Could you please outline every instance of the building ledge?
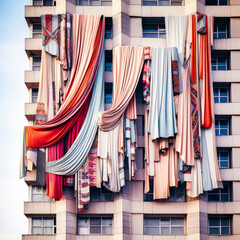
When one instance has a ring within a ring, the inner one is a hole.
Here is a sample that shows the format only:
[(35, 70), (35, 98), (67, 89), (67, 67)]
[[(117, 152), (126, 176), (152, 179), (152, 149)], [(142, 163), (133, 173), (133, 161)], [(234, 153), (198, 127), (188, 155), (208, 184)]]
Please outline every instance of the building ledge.
[(35, 103), (25, 103), (25, 117), (26, 117), (28, 121), (33, 121), (35, 120), (36, 110), (37, 104)]
[(39, 87), (40, 75), (40, 71), (36, 71), (26, 70), (24, 73), (24, 80), (25, 84), (28, 89), (31, 88), (37, 88)]
[(106, 17), (112, 17), (112, 6), (76, 6), (76, 14), (93, 14), (93, 8), (94, 10), (94, 14), (104, 15)]
[(214, 39), (213, 50), (239, 50), (240, 48), (240, 38), (229, 38), (225, 39)]
[(36, 23), (40, 21), (40, 19), (41, 15), (48, 14), (56, 14), (56, 6), (25, 6), (25, 18), (29, 26), (30, 23)]
[[(230, 168), (226, 169), (220, 169), (220, 174), (223, 181), (240, 181), (240, 168)], [(240, 214), (240, 204), (238, 205), (239, 209), (238, 211)]]
[(227, 6), (205, 6), (205, 14), (214, 15), (212, 16), (219, 17), (239, 17), (240, 7), (240, 5), (229, 5)]
[(225, 71), (212, 71), (212, 74), (213, 82), (240, 82), (240, 70), (229, 70)]
[(56, 202), (54, 201), (50, 201), (46, 202), (24, 202), (24, 215), (27, 216), (37, 215), (44, 214), (48, 214), (53, 215), (51, 214), (56, 214)]
[(54, 240), (56, 239), (56, 235), (38, 235), (30, 234), (28, 235), (22, 235), (22, 240)]
[(26, 55), (27, 53), (28, 57), (33, 56), (41, 56), (42, 44), (42, 39), (38, 38), (25, 38), (25, 47)]
[(217, 147), (240, 147), (240, 135), (228, 135), (224, 136), (216, 136), (216, 143)]
[(218, 115), (240, 115), (240, 103), (235, 103), (229, 102), (231, 103), (215, 103), (215, 114)]

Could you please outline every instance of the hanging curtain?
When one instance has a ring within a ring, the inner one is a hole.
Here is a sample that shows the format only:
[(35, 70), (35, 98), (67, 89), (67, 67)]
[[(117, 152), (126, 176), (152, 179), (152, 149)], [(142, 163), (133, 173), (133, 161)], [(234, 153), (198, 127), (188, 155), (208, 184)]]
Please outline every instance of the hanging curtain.
[(55, 117), (46, 123), (36, 126), (30, 127), (26, 127), (26, 143), (27, 147), (42, 147), (49, 146), (59, 141), (71, 128), (81, 114), (82, 108), (92, 90), (103, 47), (104, 29), (104, 18), (100, 16), (80, 15), (73, 15), (73, 64), (69, 88), (64, 101), (60, 109)]
[(104, 107), (104, 101), (103, 103), (104, 97), (104, 49), (102, 55), (99, 66), (97, 75), (95, 81), (92, 96), (86, 117), (79, 133), (73, 144), (65, 155), (61, 158), (55, 161), (49, 162), (46, 163), (46, 171), (50, 173), (61, 175), (72, 175), (76, 173), (81, 167), (85, 161), (92, 146), (97, 130), (97, 124), (98, 116), (99, 112), (103, 111)]
[(150, 86), (150, 101), (149, 120), (148, 131), (151, 135), (152, 139), (173, 137), (177, 132), (176, 120), (174, 102), (173, 96), (172, 75), (172, 57), (172, 52), (171, 48), (153, 48), (152, 65), (152, 70)]

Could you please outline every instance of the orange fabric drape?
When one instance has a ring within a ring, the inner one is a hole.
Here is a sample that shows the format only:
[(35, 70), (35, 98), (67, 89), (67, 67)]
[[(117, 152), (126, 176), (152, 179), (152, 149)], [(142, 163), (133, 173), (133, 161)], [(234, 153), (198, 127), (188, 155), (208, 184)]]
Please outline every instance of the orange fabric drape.
[(103, 46), (104, 32), (104, 20), (101, 16), (83, 15), (73, 15), (73, 63), (69, 88), (64, 101), (59, 111), (55, 117), (49, 121), (40, 125), (31, 127), (26, 127), (26, 143), (27, 147), (44, 147), (49, 146), (57, 142), (67, 134), (80, 115), (83, 110), (83, 106), (92, 90)]

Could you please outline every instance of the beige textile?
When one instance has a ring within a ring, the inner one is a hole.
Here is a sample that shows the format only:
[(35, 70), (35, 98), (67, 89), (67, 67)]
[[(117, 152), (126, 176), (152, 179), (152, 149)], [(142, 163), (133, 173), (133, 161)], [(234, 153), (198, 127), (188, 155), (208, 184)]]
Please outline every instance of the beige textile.
[(118, 125), (121, 118), (135, 92), (142, 69), (143, 65), (143, 47), (124, 46), (120, 46), (113, 49), (113, 103), (111, 109), (108, 110), (99, 114), (99, 119), (98, 123), (101, 130), (106, 131), (112, 130)]

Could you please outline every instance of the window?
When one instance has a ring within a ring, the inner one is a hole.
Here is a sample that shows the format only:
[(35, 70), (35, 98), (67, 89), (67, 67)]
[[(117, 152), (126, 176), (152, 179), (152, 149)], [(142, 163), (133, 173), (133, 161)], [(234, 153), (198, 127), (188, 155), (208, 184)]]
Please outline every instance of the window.
[(229, 38), (229, 32), (230, 20), (229, 18), (225, 18), (217, 17), (215, 18), (214, 19), (214, 27), (213, 38), (216, 39), (220, 39)]
[(42, 33), (41, 24), (33, 24), (32, 37), (33, 38), (41, 38), (42, 37)]
[(229, 182), (224, 182), (223, 185), (224, 188), (222, 189), (214, 189), (213, 191), (209, 191), (208, 194), (208, 201), (211, 202), (227, 202), (231, 201), (231, 183)]
[(56, 218), (54, 217), (33, 217), (32, 220), (32, 234), (40, 234), (45, 235), (52, 234), (56, 234)]
[(44, 186), (34, 186), (33, 184), (32, 189), (32, 198), (31, 200), (35, 202), (36, 201), (52, 201), (52, 198), (49, 198), (46, 194), (46, 187)]
[(230, 66), (229, 65), (230, 54), (229, 51), (212, 51), (212, 60), (211, 58), (212, 70), (215, 71), (215, 70), (222, 71), (229, 70)]
[(90, 201), (93, 202), (106, 202), (113, 201), (114, 197), (114, 196), (113, 192), (112, 192), (108, 190), (103, 186), (101, 188), (91, 187), (90, 190)]
[(105, 71), (112, 71), (112, 50), (105, 50)]
[(217, 155), (219, 168), (230, 168), (231, 156), (231, 150), (229, 149), (222, 148), (218, 148), (217, 151)]
[(85, 6), (111, 6), (112, 4), (112, 0), (77, 0), (76, 4), (78, 5)]
[(181, 6), (183, 5), (183, 1), (181, 0), (143, 0), (142, 3), (143, 6)]
[(206, 0), (205, 4), (208, 5), (228, 5), (228, 0)]
[(33, 57), (32, 70), (35, 71), (40, 71), (41, 63), (41, 57)]
[(150, 191), (148, 193), (144, 194), (144, 201), (148, 201), (153, 202), (151, 201), (162, 202), (185, 202), (185, 184), (178, 184), (180, 185), (176, 188), (177, 187), (171, 187), (170, 190), (170, 194), (169, 198), (165, 199), (163, 199), (153, 200), (153, 181), (154, 180), (150, 179)]
[(144, 136), (145, 134), (145, 128), (144, 119), (144, 115), (138, 115), (137, 118), (136, 123), (137, 131), (137, 135), (140, 136)]
[(230, 134), (229, 127), (229, 119), (226, 118), (225, 120), (225, 118), (221, 119), (217, 119), (216, 117), (215, 122), (215, 134), (218, 135), (228, 135)]
[(217, 103), (228, 103), (230, 98), (229, 95), (229, 86), (214, 86), (214, 102)]
[(184, 217), (144, 217), (144, 234), (149, 235), (184, 235), (184, 221), (185, 221)]
[(87, 235), (91, 234), (102, 235), (111, 235), (112, 233), (112, 217), (79, 217), (78, 222), (78, 234), (81, 235)]
[(107, 104), (111, 104), (112, 102), (112, 83), (105, 83), (105, 103)]
[(106, 17), (105, 20), (105, 38), (108, 39), (112, 39), (112, 18), (110, 17)]
[(230, 216), (209, 216), (209, 235), (230, 235), (231, 233), (231, 220)]
[(37, 103), (38, 93), (38, 89), (32, 89), (32, 103)]
[(56, 1), (50, 0), (33, 0), (33, 6), (56, 6)]
[(165, 22), (164, 18), (142, 18), (143, 37), (144, 38), (166, 38)]

